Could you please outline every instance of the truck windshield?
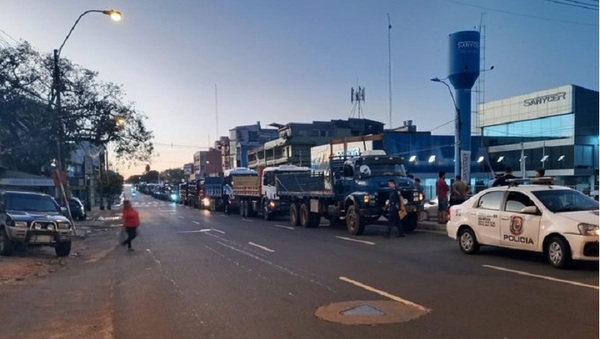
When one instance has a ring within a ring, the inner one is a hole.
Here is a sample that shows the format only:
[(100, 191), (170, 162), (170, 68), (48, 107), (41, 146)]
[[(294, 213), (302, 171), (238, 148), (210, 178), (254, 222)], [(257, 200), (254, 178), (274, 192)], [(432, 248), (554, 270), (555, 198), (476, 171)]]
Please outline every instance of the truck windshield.
[(22, 211), (35, 212), (58, 212), (58, 208), (55, 202), (51, 198), (46, 196), (26, 195), (12, 195), (8, 197), (6, 204), (6, 210)]
[(404, 176), (405, 174), (404, 167), (400, 164), (362, 164), (359, 169), (359, 174), (361, 178), (383, 176)]

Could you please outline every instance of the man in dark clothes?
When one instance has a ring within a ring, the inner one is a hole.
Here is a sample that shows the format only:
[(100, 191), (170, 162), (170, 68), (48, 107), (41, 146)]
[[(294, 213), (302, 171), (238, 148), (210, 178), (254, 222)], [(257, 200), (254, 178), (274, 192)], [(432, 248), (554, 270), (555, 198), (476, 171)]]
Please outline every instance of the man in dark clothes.
[(391, 191), (389, 197), (389, 209), (388, 228), (385, 236), (390, 238), (393, 227), (398, 227), (398, 237), (404, 237), (405, 235), (399, 214), (401, 203), (400, 199), (402, 198), (396, 189), (396, 185), (394, 180), (390, 179), (388, 182), (388, 186)]
[(493, 186), (493, 187), (502, 186), (508, 186), (509, 184), (507, 180), (509, 179), (513, 179), (517, 178), (513, 175), (512, 174), (512, 170), (510, 167), (506, 167), (504, 176), (494, 181)]

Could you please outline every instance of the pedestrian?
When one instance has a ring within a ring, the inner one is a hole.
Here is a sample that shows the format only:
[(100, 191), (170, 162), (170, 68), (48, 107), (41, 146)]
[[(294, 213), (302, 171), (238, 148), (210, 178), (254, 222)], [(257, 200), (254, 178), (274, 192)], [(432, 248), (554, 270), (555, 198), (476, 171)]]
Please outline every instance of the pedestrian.
[(418, 177), (414, 179), (415, 185), (419, 193), (424, 193), (424, 190), (421, 184), (421, 182), (420, 177), (419, 179)]
[(436, 193), (438, 200), (438, 223), (443, 224), (447, 222), (448, 204), (448, 199), (449, 187), (445, 180), (445, 172), (440, 170), (436, 184)]
[(537, 178), (544, 177), (545, 175), (545, 169), (541, 168), (537, 168), (535, 171), (535, 177)]
[(385, 235), (388, 239), (391, 235), (392, 230), (395, 226), (398, 230), (398, 234), (397, 237), (404, 237), (405, 233), (403, 228), (401, 219), (399, 213), (404, 204), (403, 203), (402, 198), (398, 191), (397, 192), (395, 181), (391, 178), (388, 182), (388, 186), (390, 190), (389, 201), (388, 209), (389, 207), (388, 227), (387, 231)]
[(223, 202), (223, 212), (225, 215), (229, 215), (230, 213), (230, 197), (228, 193), (224, 191), (223, 194), (222, 198)]
[(512, 170), (510, 167), (506, 167), (505, 170), (505, 174), (501, 177), (498, 179), (494, 181), (493, 187), (503, 186), (507, 186), (509, 185), (509, 181), (508, 180), (517, 178), (512, 174)]
[(130, 200), (124, 200), (122, 213), (123, 227), (127, 235), (127, 239), (121, 243), (123, 246), (128, 245), (128, 251), (133, 251), (132, 244), (132, 240), (136, 237), (137, 233), (137, 229), (140, 225), (140, 221), (138, 212), (133, 208)]
[(466, 184), (462, 180), (461, 176), (457, 175), (453, 184), (452, 185), (452, 190), (449, 203), (450, 206), (462, 204), (466, 200), (467, 196), (468, 188)]

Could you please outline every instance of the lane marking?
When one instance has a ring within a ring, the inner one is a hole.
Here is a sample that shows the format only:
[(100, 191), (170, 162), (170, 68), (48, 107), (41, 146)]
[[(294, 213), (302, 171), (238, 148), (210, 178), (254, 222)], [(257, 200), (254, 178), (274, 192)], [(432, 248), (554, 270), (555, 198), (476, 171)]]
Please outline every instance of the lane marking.
[(347, 282), (356, 286), (390, 299), (397, 302), (410, 306), (412, 306), (422, 311), (427, 312), (431, 312), (431, 310), (425, 307), (389, 293), (375, 288), (367, 285), (342, 276), (338, 278), (341, 280)]
[(176, 233), (198, 233), (209, 232), (213, 229), (201, 229), (201, 230), (185, 231), (179, 231)]
[(373, 242), (361, 240), (359, 240), (351, 238), (344, 237), (338, 236), (336, 236), (336, 238), (344, 240), (356, 242), (365, 244), (370, 245), (375, 245), (375, 243)]
[(196, 221), (193, 221), (194, 224), (200, 225), (200, 222)]
[(182, 216), (178, 216), (178, 218), (183, 219), (185, 218)]
[(248, 242), (248, 244), (256, 247), (271, 253), (275, 252), (275, 250), (270, 249), (261, 245), (256, 244), (252, 242)]
[(598, 290), (600, 289), (599, 286), (592, 285), (580, 283), (578, 282), (560, 279), (541, 275), (534, 274), (526, 272), (515, 270), (505, 268), (497, 266), (487, 265), (481, 265), (484, 267), (497, 270), (502, 271), (513, 273), (520, 275), (532, 277), (551, 281), (563, 283), (572, 285), (576, 286), (585, 287)]
[(209, 229), (211, 230), (222, 234), (223, 234), (227, 233), (225, 232), (224, 231), (213, 228)]
[(249, 222), (254, 222), (252, 220), (244, 218), (241, 219), (244, 221)]
[(276, 224), (275, 226), (274, 224), (275, 227), (282, 228), (290, 230), (295, 230), (295, 228), (293, 227), (281, 225)]

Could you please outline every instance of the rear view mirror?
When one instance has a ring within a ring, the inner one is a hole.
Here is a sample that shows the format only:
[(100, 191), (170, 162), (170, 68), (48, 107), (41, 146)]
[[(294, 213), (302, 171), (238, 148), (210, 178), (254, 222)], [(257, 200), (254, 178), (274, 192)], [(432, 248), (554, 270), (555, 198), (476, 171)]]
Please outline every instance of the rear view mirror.
[(535, 215), (539, 214), (539, 211), (537, 207), (535, 206), (529, 206), (524, 208), (519, 212), (526, 214), (530, 214)]

